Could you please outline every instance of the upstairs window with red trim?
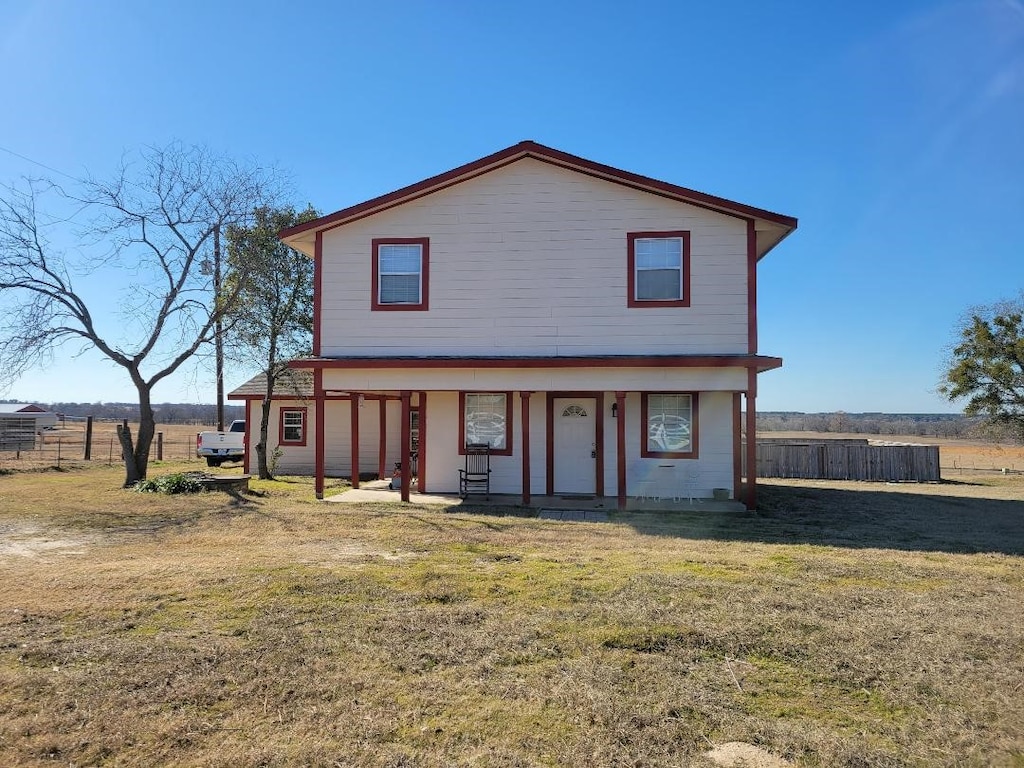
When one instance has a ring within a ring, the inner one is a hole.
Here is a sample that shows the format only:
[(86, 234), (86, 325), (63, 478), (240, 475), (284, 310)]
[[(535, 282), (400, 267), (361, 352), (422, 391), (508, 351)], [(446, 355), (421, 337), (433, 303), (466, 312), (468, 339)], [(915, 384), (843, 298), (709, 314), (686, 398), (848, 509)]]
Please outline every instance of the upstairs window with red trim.
[(640, 232), (627, 234), (628, 252), (628, 307), (685, 307), (690, 305), (690, 231), (671, 231), (667, 232)]
[(387, 310), (410, 311), (428, 310), (429, 246), (429, 238), (382, 238), (372, 240), (372, 286), (371, 309), (377, 311)]

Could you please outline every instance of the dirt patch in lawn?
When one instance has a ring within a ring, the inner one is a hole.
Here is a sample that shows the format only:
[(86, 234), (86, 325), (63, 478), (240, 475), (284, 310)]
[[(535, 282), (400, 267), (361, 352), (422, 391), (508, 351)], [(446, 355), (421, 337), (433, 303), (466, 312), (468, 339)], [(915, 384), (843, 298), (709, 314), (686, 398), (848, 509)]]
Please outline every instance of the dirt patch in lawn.
[(728, 742), (704, 753), (715, 765), (724, 768), (791, 768), (793, 763), (783, 759), (758, 746), (743, 742)]
[(16, 522), (14, 523), (0, 523), (0, 557), (35, 558), (45, 555), (60, 555), (83, 554), (86, 548), (94, 543), (92, 537), (78, 536), (60, 536), (54, 531), (35, 525)]

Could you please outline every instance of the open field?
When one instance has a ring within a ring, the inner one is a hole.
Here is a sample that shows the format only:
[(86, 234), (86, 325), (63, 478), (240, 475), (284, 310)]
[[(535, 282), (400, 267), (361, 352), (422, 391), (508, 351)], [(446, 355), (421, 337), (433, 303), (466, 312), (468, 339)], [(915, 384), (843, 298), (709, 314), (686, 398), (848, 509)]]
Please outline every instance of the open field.
[[(0, 765), (711, 766), (705, 752), (724, 742), (747, 742), (800, 766), (1024, 766), (1024, 477), (1010, 475), (922, 486), (806, 481), (765, 481), (761, 513), (630, 513), (603, 524), (564, 523), (461, 509), (319, 504), (304, 478), (254, 484), (253, 494), (167, 497), (120, 490), (121, 470), (96, 466), (0, 475)], [(198, 464), (156, 466), (150, 475)]]

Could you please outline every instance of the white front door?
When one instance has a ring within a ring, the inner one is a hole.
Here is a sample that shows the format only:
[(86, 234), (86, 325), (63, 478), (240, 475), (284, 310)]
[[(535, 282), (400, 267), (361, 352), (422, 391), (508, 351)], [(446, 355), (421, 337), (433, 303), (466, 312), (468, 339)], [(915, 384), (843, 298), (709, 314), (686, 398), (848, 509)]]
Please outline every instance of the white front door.
[(596, 398), (554, 398), (553, 403), (553, 444), (554, 492), (561, 494), (594, 494), (596, 489)]

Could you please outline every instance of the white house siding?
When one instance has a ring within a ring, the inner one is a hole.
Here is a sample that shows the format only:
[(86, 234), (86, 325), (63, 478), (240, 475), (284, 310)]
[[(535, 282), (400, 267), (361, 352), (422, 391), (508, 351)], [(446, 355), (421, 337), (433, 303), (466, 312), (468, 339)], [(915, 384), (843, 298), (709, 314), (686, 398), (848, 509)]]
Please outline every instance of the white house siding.
[[(307, 407), (305, 446), (286, 445), (280, 446), (282, 453), (277, 462), (277, 471), (282, 474), (312, 474), (315, 466), (316, 425), (314, 402), (276, 401), (272, 404), (268, 432), (268, 460), (279, 443), (280, 412), (282, 408)], [(351, 414), (349, 401), (328, 401), (325, 411), (325, 475), (335, 477), (351, 475)], [(367, 400), (359, 412), (360, 473), (369, 473), (378, 471), (379, 406), (377, 401)], [(387, 446), (385, 470), (390, 472), (400, 457), (401, 406), (398, 402), (388, 401), (386, 418)], [(251, 400), (252, 404), (249, 422), (256, 428), (248, 434), (251, 469), (256, 469), (255, 446), (259, 438), (260, 403)]]
[[(464, 467), (464, 457), (458, 453), (461, 437), (459, 433), (458, 392), (428, 392), (427, 397), (428, 424), (426, 440), (427, 462), (427, 488), (430, 493), (458, 492), (458, 470)], [(513, 393), (513, 453), (509, 456), (496, 455), (491, 457), (491, 487), (493, 493), (520, 493), (522, 484), (522, 445), (520, 397)], [(543, 467), (544, 425), (542, 406), (539, 420), (531, 410), (531, 462), (539, 460), (534, 458), (534, 453), (540, 450), (540, 489), (544, 482)]]
[[(640, 422), (640, 393), (630, 393), (626, 399), (626, 414), (627, 496), (637, 496), (644, 492), (665, 496), (675, 496), (682, 493), (682, 477), (684, 472), (696, 468), (699, 472), (699, 481), (695, 489), (697, 497), (711, 497), (713, 488), (725, 488), (733, 490), (733, 451), (732, 394), (728, 392), (701, 392), (698, 399), (699, 411), (698, 459), (641, 458), (640, 443), (643, 432)], [(605, 467), (605, 486), (607, 495), (614, 495), (617, 481), (615, 420), (606, 419), (604, 441), (606, 458)]]
[[(268, 425), (267, 446), (267, 461), (271, 464), (274, 450), (278, 447), (280, 431), (280, 409), (306, 407), (307, 411), (306, 424), (306, 444), (302, 446), (286, 445), (281, 447), (282, 454), (277, 461), (277, 472), (281, 474), (311, 474), (315, 465), (315, 404), (308, 401), (272, 401)], [(249, 457), (250, 469), (255, 472), (257, 468), (257, 456), (255, 447), (259, 440), (259, 428), (261, 420), (261, 402), (257, 400), (248, 400), (249, 407), (247, 417), (247, 449)]]
[[(323, 247), (321, 352), (324, 356), (525, 355), (576, 356), (618, 354), (669, 354), (742, 353), (748, 351), (746, 221), (562, 169), (533, 159), (524, 159), (475, 179), (324, 233)], [(690, 308), (627, 308), (627, 232), (690, 230), (691, 234)], [(430, 237), (429, 312), (371, 311), (371, 239), (381, 237)]]
[[(325, 475), (349, 477), (351, 473), (351, 406), (349, 401), (329, 401), (325, 413)], [(378, 440), (380, 423), (378, 401), (366, 400), (359, 410), (359, 473), (376, 473), (379, 468)], [(386, 454), (385, 471), (390, 473), (400, 456), (401, 404), (391, 400), (387, 403), (386, 426)]]

